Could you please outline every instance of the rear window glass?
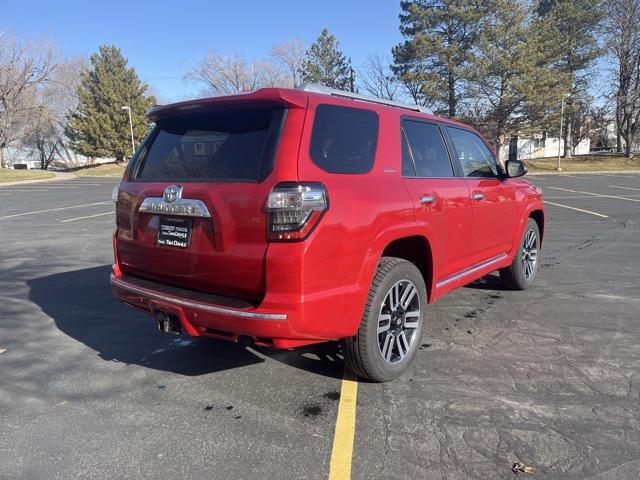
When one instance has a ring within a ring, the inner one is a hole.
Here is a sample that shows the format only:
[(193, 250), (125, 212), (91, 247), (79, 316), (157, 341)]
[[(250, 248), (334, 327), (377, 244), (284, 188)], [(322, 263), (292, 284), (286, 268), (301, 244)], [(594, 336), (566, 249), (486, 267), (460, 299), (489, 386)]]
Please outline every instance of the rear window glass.
[(284, 113), (284, 108), (266, 107), (264, 108), (239, 108), (187, 115), (172, 118), (162, 121), (158, 124), (142, 157), (136, 178), (144, 180), (161, 180), (246, 181), (255, 182), (264, 179), (271, 171), (276, 148)]
[(416, 121), (404, 120), (401, 125), (405, 138), (409, 145), (403, 149), (403, 176), (409, 176), (443, 178), (454, 176), (453, 168), (439, 127), (435, 124)]
[(323, 170), (330, 173), (353, 174), (363, 174), (371, 170), (374, 161), (378, 128), (378, 117), (376, 113), (370, 110), (328, 105), (319, 105), (316, 111), (311, 140), (310, 155), (314, 163)]

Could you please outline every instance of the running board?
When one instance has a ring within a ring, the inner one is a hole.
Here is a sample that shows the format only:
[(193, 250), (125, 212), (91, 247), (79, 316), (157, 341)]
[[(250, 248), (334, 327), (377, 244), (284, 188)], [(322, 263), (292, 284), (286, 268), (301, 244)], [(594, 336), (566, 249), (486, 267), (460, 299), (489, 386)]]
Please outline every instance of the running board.
[(472, 274), (484, 269), (507, 258), (509, 256), (505, 253), (496, 256), (491, 258), (455, 274), (441, 281), (436, 283), (436, 288), (440, 288), (450, 283)]

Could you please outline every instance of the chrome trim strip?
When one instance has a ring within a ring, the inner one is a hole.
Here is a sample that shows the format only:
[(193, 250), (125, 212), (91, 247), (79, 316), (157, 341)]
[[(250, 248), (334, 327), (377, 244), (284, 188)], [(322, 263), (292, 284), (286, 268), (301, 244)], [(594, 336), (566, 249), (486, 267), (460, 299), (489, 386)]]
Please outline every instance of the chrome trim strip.
[(476, 265), (457, 273), (441, 281), (436, 283), (436, 288), (440, 288), (454, 281), (471, 274), (488, 266), (494, 263), (496, 263), (507, 258), (507, 254), (503, 253), (477, 264)]
[(169, 214), (175, 216), (200, 217), (210, 218), (211, 216), (204, 202), (200, 200), (179, 198), (170, 203), (165, 201), (163, 197), (146, 197), (139, 208), (139, 212), (162, 214)]
[(112, 285), (125, 290), (151, 298), (168, 302), (183, 306), (236, 317), (263, 320), (287, 320), (287, 314), (256, 313), (220, 307), (202, 303), (164, 295), (139, 287), (130, 284), (116, 278), (111, 273), (110, 281)]

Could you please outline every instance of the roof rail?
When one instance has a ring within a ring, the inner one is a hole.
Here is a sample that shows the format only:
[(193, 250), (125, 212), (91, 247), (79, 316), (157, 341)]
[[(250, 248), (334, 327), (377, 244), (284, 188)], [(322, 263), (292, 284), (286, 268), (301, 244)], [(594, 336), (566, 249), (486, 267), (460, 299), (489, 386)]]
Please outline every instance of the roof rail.
[(401, 108), (416, 111), (423, 113), (431, 114), (432, 112), (423, 106), (408, 104), (366, 95), (331, 88), (321, 84), (315, 83), (307, 83), (298, 87), (297, 89), (307, 92), (318, 93), (333, 96), (346, 98)]

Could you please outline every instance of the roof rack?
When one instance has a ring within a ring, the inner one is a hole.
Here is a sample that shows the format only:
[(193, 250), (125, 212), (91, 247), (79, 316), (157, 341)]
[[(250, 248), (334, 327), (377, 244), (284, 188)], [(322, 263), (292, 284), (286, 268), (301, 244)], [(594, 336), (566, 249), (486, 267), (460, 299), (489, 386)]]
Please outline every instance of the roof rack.
[(373, 103), (396, 107), (420, 112), (423, 113), (431, 114), (432, 112), (423, 106), (408, 104), (366, 95), (331, 88), (321, 84), (315, 83), (307, 83), (298, 87), (297, 89), (307, 92), (318, 93), (333, 96), (358, 100)]

